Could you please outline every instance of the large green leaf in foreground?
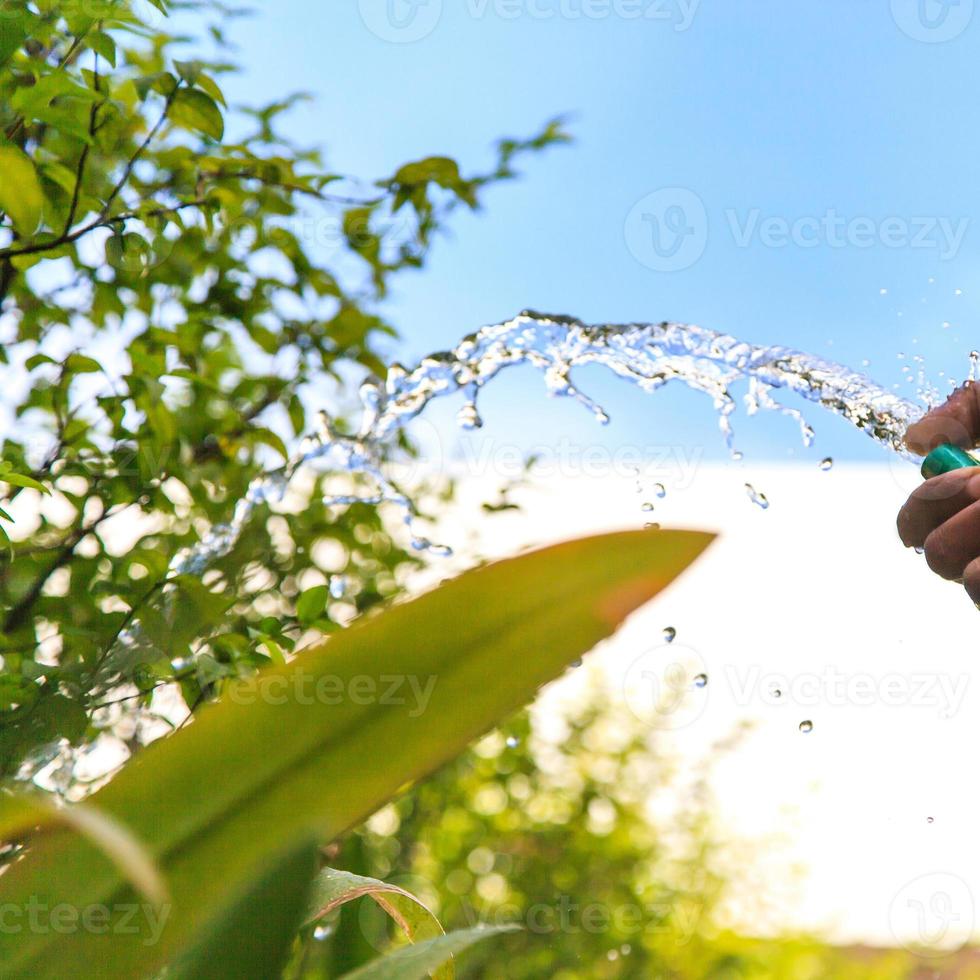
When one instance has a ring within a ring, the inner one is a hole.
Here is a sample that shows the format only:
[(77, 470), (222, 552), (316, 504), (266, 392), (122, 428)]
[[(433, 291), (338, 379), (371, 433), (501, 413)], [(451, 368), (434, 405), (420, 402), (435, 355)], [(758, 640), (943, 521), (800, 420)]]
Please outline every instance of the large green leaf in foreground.
[(140, 839), (161, 867), (172, 901), (163, 907), (164, 925), (123, 880), (116, 865), (87, 841), (61, 828), (46, 829), (35, 841), (33, 852), (0, 879), (0, 909), (66, 908), (81, 917), (94, 907), (108, 907), (108, 928), (28, 928), (0, 930), (0, 975), (6, 978), (139, 977), (148, 974), (205, 936), (273, 856), (310, 837), (327, 842), (359, 822), (411, 781), (425, 775), (459, 753), (469, 742), (532, 698), (539, 687), (613, 631), (629, 613), (660, 591), (706, 548), (712, 536), (696, 532), (621, 532), (570, 542), (483, 567), (308, 648), (289, 665), (272, 668), (229, 690), (222, 703), (203, 711), (192, 726), (147, 750), (90, 801)]

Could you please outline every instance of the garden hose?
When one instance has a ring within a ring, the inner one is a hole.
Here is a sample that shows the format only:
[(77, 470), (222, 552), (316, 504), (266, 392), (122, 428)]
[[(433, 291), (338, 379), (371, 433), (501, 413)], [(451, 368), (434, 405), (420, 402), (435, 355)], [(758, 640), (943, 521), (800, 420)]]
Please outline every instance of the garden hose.
[(921, 473), (926, 480), (937, 476), (957, 469), (980, 466), (980, 461), (964, 450), (951, 444), (943, 444), (936, 448), (925, 457), (921, 466)]

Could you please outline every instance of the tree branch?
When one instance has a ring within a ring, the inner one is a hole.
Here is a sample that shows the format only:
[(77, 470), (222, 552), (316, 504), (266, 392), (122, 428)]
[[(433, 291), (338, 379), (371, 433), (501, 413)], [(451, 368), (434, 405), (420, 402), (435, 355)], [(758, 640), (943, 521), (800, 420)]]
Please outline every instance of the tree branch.
[(174, 100), (181, 87), (179, 80), (167, 98), (161, 115), (128, 162), (120, 179), (114, 187), (98, 216), (90, 222), (75, 231), (66, 232), (52, 240), (18, 248), (7, 248), (0, 251), (0, 262), (11, 258), (50, 251), (75, 241), (94, 230), (112, 224), (109, 215), (112, 205), (127, 183), (137, 163), (165, 122)]

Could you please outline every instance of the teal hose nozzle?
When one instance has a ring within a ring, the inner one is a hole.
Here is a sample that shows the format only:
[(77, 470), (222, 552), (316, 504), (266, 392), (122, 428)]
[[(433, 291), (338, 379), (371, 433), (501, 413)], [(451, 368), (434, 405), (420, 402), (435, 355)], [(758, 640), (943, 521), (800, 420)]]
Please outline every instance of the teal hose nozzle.
[(926, 480), (957, 469), (973, 467), (980, 467), (980, 461), (964, 450), (951, 444), (944, 444), (939, 446), (927, 455), (921, 464), (921, 473)]

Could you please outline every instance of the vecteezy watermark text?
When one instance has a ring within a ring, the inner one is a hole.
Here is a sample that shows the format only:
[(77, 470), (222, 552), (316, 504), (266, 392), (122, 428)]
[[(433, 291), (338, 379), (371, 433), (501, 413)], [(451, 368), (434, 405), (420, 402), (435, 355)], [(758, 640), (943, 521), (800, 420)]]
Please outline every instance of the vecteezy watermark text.
[(630, 208), (624, 220), (624, 239), (628, 250), (639, 263), (655, 271), (670, 272), (687, 270), (702, 258), (711, 240), (728, 239), (736, 248), (865, 249), (872, 248), (934, 250), (942, 262), (952, 260), (960, 251), (970, 226), (970, 218), (924, 214), (873, 216), (844, 214), (832, 206), (818, 212), (791, 215), (768, 213), (760, 207), (723, 209), (720, 230), (717, 221), (710, 221), (707, 208), (701, 197), (689, 188), (666, 187), (645, 195)]
[[(538, 21), (597, 21), (619, 19), (626, 21), (669, 25), (676, 32), (686, 32), (695, 21), (702, 0), (465, 0), (461, 11), (471, 20), (482, 21), (492, 17), (501, 21), (533, 20)], [(373, 34), (382, 40), (401, 44), (417, 42), (429, 36), (438, 27), (443, 15), (443, 0), (359, 0), (358, 4), (362, 21)]]
[(724, 668), (724, 677), (736, 703), (743, 707), (755, 701), (774, 705), (788, 701), (799, 706), (870, 706), (934, 708), (943, 717), (950, 717), (960, 709), (967, 692), (969, 676), (927, 672), (872, 674), (859, 672), (850, 674), (830, 665), (822, 673), (801, 673), (791, 676), (764, 671), (757, 665), (745, 668), (729, 664)]
[(317, 705), (336, 706), (348, 703), (360, 706), (377, 705), (385, 707), (406, 707), (409, 718), (417, 718), (425, 712), (438, 681), (437, 675), (420, 676), (408, 674), (353, 675), (348, 677), (334, 674), (313, 674), (304, 670), (296, 670), (288, 674), (258, 674), (229, 685), (227, 699), (237, 704), (246, 705), (261, 703), (277, 706), (292, 703), (304, 706)]
[(80, 906), (65, 902), (50, 905), (33, 895), (26, 904), (0, 903), (0, 935), (45, 935), (49, 934), (68, 935), (83, 933), (98, 935), (134, 935), (143, 937), (142, 941), (145, 946), (156, 945), (172, 909), (169, 904), (157, 906), (151, 903), (126, 902), (109, 905), (99, 903)]
[(969, 219), (940, 216), (889, 217), (879, 220), (864, 216), (847, 218), (832, 207), (822, 214), (789, 218), (764, 214), (758, 207), (740, 214), (736, 209), (727, 209), (724, 214), (736, 247), (745, 248), (756, 242), (767, 248), (816, 248), (823, 246), (836, 249), (851, 247), (864, 249), (879, 245), (886, 248), (937, 249), (941, 260), (953, 259), (959, 250), (969, 226)]

